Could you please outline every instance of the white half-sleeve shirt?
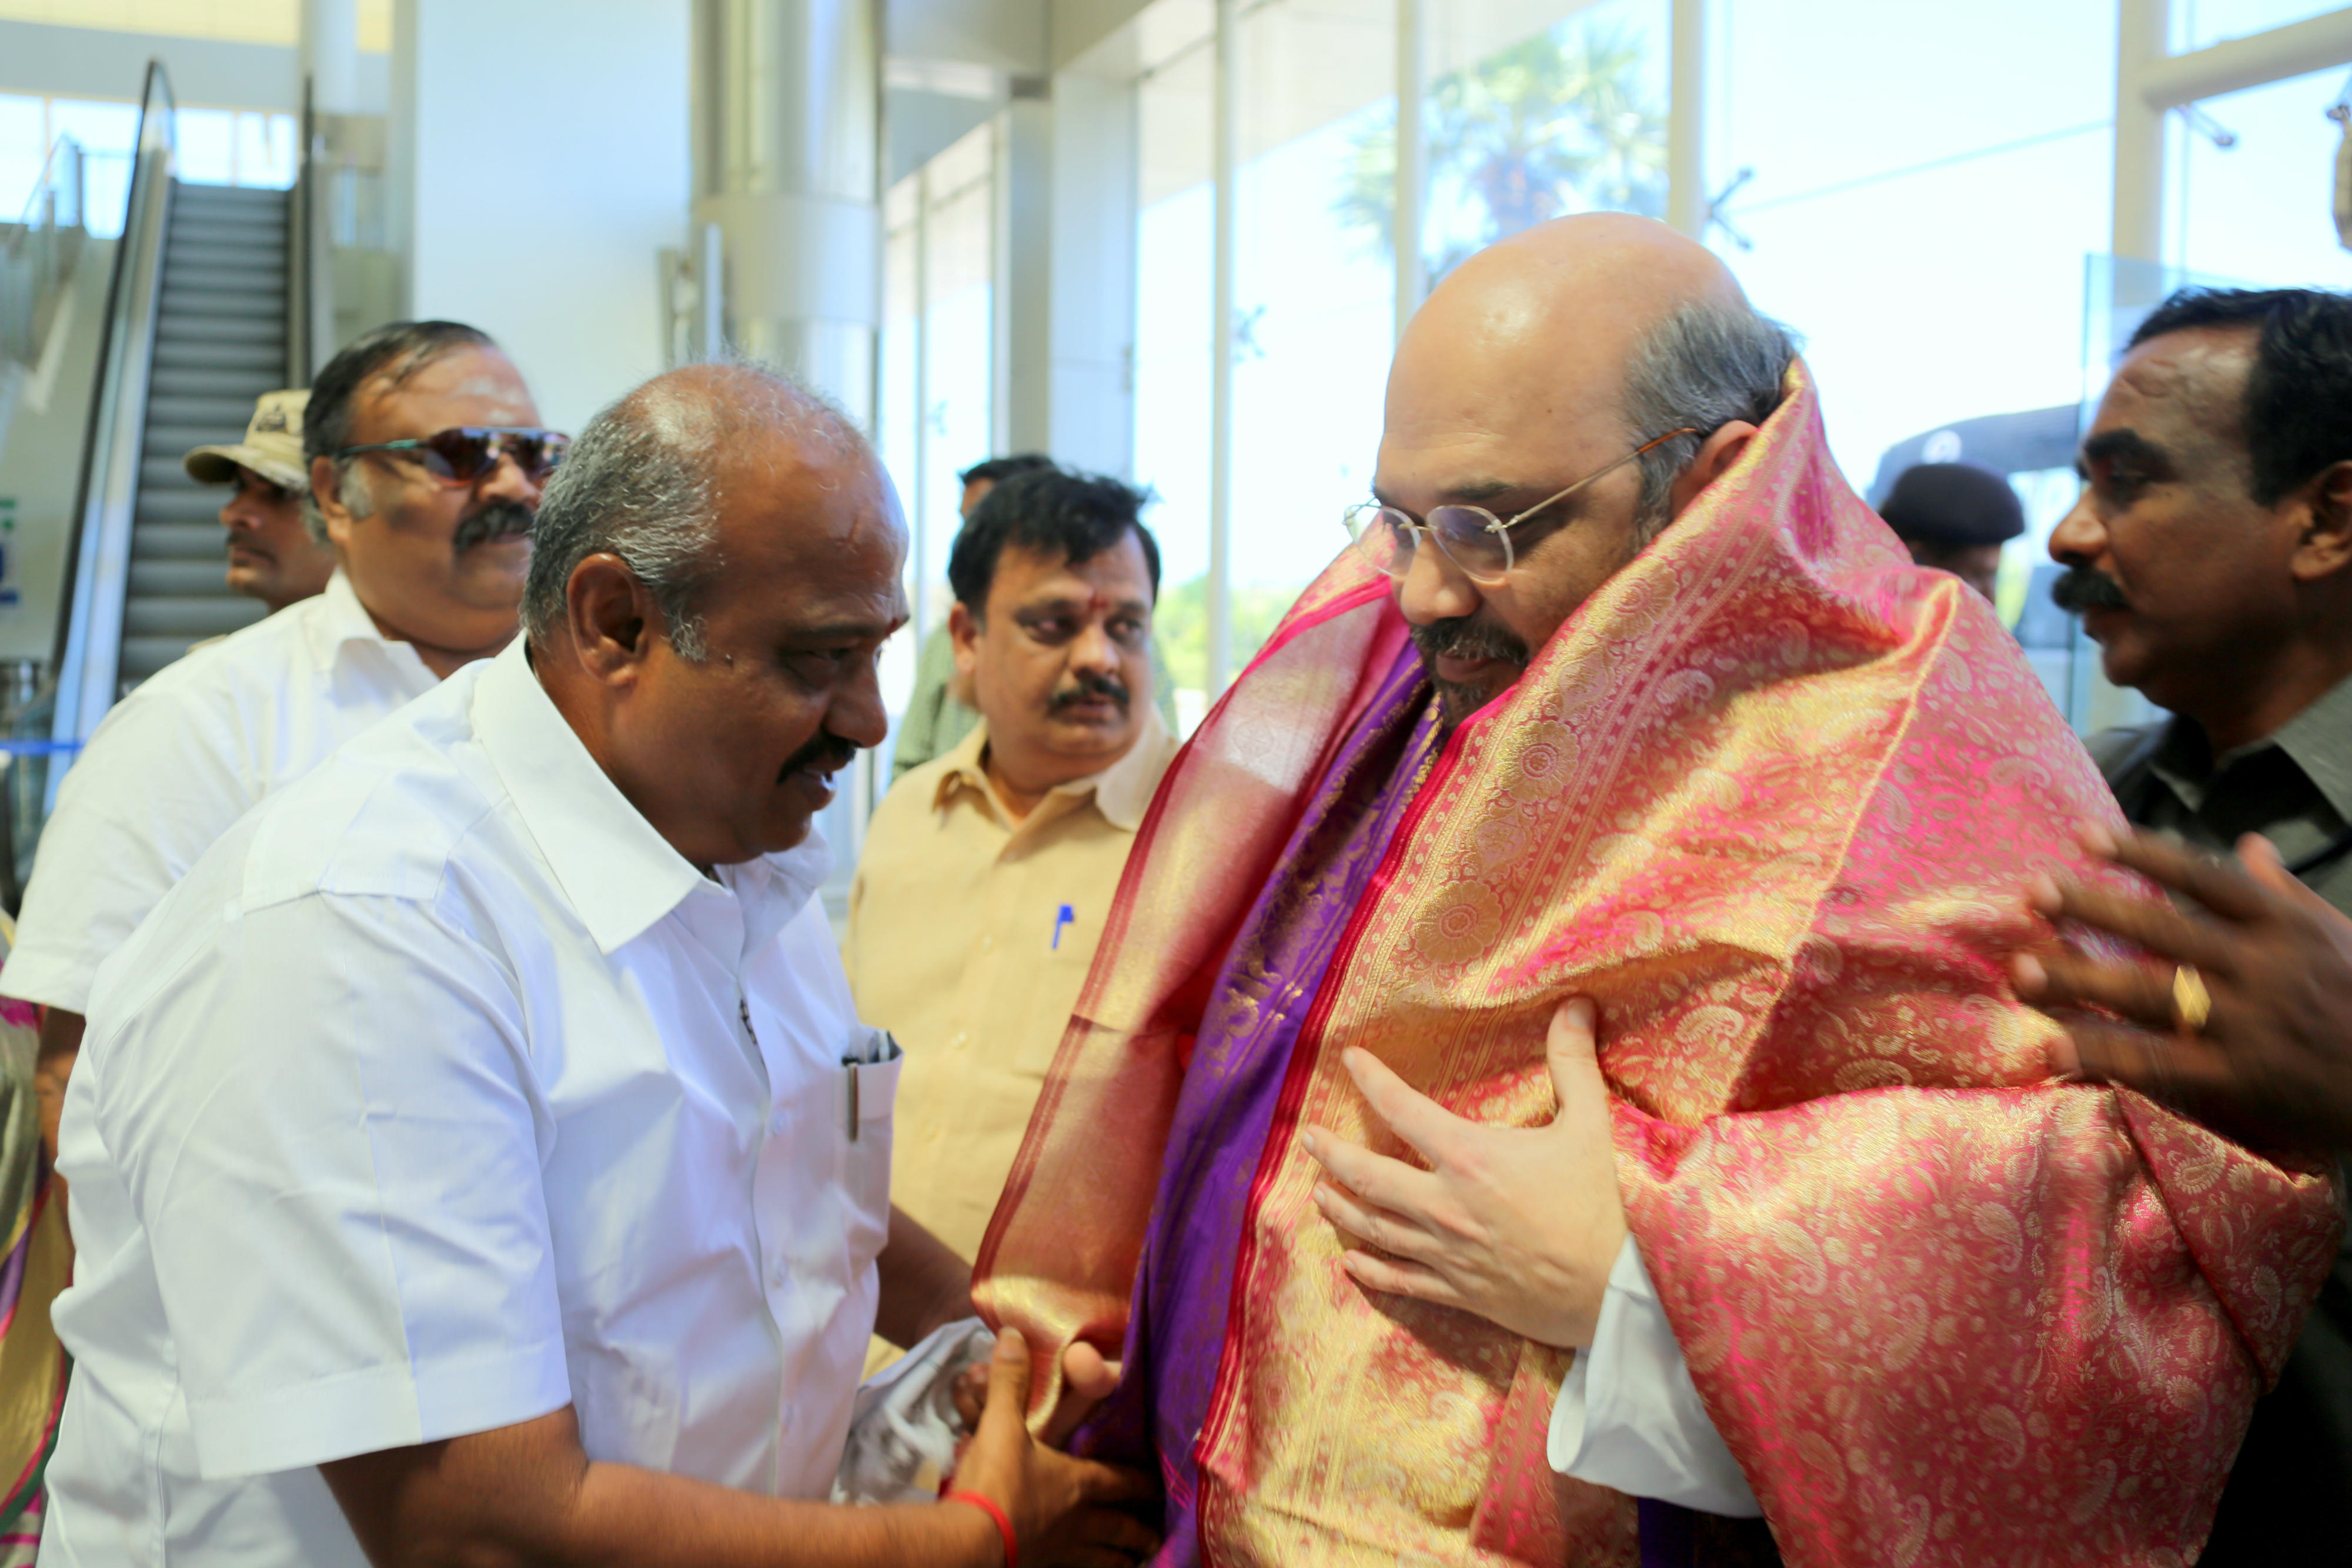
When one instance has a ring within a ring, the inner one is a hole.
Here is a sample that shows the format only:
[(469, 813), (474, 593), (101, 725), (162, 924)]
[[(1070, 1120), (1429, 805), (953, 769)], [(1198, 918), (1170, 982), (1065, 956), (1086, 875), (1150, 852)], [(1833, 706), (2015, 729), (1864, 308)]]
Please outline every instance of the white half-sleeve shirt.
[(322, 591), (215, 643), (196, 648), (142, 684), (110, 711), (60, 784), (57, 809), (43, 831), (18, 924), (18, 938), (0, 976), (0, 994), (87, 1014), (94, 974), (214, 841), (259, 800), (310, 770), (343, 742), (437, 683), (409, 644), (383, 637), (340, 570)]
[(49, 1478), (44, 1564), (235, 1564), (246, 1568), (365, 1563), (316, 1467), (323, 1461), (508, 1426), (574, 1405), (587, 1454), (775, 1496), (824, 1498), (835, 1472), (876, 1306), (897, 1065), (845, 1067), (869, 1053), (815, 890), (829, 862), (821, 841), (703, 876), (668, 847), (597, 767), (542, 692), (517, 644), (383, 722), (233, 827), (103, 969), (61, 1136), (79, 1267), (54, 1315), (76, 1365)]
[(1755, 1519), (1762, 1512), (1742, 1471), (1707, 1415), (1636, 1244), (1629, 1232), (1612, 1266), (1592, 1344), (1578, 1354), (1556, 1405), (1548, 1437), (1548, 1458), (1557, 1472), (1627, 1493), (1722, 1516)]

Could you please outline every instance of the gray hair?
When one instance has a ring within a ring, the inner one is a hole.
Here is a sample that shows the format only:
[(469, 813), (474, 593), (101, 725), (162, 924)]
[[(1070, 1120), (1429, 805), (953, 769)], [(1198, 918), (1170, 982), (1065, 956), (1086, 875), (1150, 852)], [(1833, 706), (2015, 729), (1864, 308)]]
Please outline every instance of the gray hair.
[[(375, 508), (372, 479), (356, 457), (332, 459), (332, 470), (336, 476), (339, 500), (352, 518), (362, 521), (373, 516)], [(330, 545), (333, 541), (315, 492), (307, 485), (301, 496), (301, 517), (308, 534), (319, 545)]]
[(1671, 437), (1640, 455), (1642, 490), (1635, 519), (1636, 535), (1645, 545), (1671, 521), (1670, 493), (1675, 481), (1689, 468), (1707, 437), (1728, 422), (1763, 423), (1781, 402), (1785, 377), (1799, 350), (1794, 336), (1785, 326), (1758, 313), (1743, 300), (1735, 306), (1706, 301), (1683, 307), (1655, 326), (1638, 346), (1626, 371), (1622, 413), (1637, 444), (1685, 425), (1696, 433)]
[(662, 617), (662, 632), (680, 659), (698, 664), (709, 656), (698, 600), (723, 563), (718, 542), (719, 488), (715, 473), (720, 455), (744, 456), (748, 431), (783, 429), (806, 444), (841, 455), (870, 454), (865, 439), (836, 406), (780, 371), (747, 362), (691, 367), (656, 378), (609, 405), (592, 419), (547, 483), (532, 532), (533, 550), (521, 608), (522, 624), (533, 642), (544, 642), (565, 621), (569, 580), (581, 561), (596, 553), (617, 556), (648, 591)]

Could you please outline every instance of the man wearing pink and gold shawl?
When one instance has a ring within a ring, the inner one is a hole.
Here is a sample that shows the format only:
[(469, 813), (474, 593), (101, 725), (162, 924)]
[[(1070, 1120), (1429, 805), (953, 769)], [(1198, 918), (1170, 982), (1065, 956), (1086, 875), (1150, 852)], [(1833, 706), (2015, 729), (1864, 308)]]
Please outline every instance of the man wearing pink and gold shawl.
[[(2057, 1026), (2017, 1001), (2001, 964), (2032, 927), (2015, 890), (2114, 811), (2095, 769), (1979, 595), (1913, 565), (1832, 465), (1805, 371), (1706, 253), (1646, 221), (1590, 215), (1531, 230), (1457, 268), (1407, 330), (1391, 376), (1375, 512), (1200, 729), (1144, 821), (1103, 945), (980, 1257), (983, 1308), (1056, 1349), (1082, 1340), (1125, 1359), (1120, 1389), (1080, 1433), (1097, 1453), (1156, 1463), (1167, 1489), (1168, 1563), (1633, 1564), (1780, 1556), (1792, 1564), (2184, 1563), (2199, 1550), (2253, 1396), (2275, 1375), (2332, 1252), (2336, 1211), (2323, 1176), (2246, 1151), (2123, 1090), (2051, 1080), (2043, 1052)], [(1574, 996), (1598, 1004), (1598, 1061), (1580, 1029)]]

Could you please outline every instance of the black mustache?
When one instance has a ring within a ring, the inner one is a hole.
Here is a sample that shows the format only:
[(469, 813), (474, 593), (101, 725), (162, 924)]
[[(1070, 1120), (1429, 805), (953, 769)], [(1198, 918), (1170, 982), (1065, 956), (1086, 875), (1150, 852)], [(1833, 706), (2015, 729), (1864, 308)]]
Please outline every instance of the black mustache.
[(2051, 598), (2063, 610), (2074, 615), (2092, 609), (2128, 610), (2128, 602), (2119, 587), (2111, 577), (2093, 567), (2077, 565), (2068, 569), (2052, 586)]
[(452, 538), (455, 550), (459, 554), (482, 544), (514, 536), (530, 536), (535, 528), (535, 510), (513, 500), (501, 499), (489, 502), (479, 510), (459, 521)]
[(1080, 702), (1097, 696), (1107, 697), (1114, 702), (1124, 711), (1130, 706), (1129, 689), (1116, 677), (1087, 672), (1076, 675), (1076, 685), (1055, 692), (1049, 700), (1048, 712), (1060, 712)]
[(1411, 640), (1425, 659), (1447, 657), (1467, 660), (1491, 659), (1523, 665), (1528, 662), (1529, 654), (1526, 643), (1507, 631), (1475, 615), (1443, 620), (1410, 629)]
[(780, 770), (779, 780), (804, 768), (827, 773), (837, 772), (856, 757), (857, 747), (826, 731), (820, 731), (817, 735), (789, 757)]

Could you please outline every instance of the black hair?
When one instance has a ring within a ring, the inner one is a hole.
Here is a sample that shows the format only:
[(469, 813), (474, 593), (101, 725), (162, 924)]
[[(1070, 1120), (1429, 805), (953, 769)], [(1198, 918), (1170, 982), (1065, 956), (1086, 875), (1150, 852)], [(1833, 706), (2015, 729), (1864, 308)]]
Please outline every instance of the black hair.
[(982, 615), (999, 559), (1006, 546), (1017, 547), (1077, 565), (1116, 547), (1131, 531), (1141, 546), (1155, 601), (1161, 569), (1156, 539), (1139, 519), (1150, 494), (1107, 476), (1062, 470), (1050, 465), (1002, 480), (985, 496), (956, 538), (948, 565), (948, 576), (958, 601), (974, 616)]
[(989, 458), (961, 471), (958, 476), (960, 483), (968, 486), (975, 482), (999, 483), (1022, 474), (1055, 468), (1052, 459), (1043, 455), (1032, 453)]
[(2131, 348), (2168, 333), (2207, 327), (2252, 327), (2257, 329), (2257, 347), (2240, 415), (2252, 464), (2251, 497), (2260, 505), (2270, 507), (2314, 476), (2336, 463), (2352, 459), (2352, 295), (2319, 289), (2295, 288), (2261, 290), (2191, 287), (2177, 290), (2141, 323), (2129, 340)]
[(396, 385), (427, 363), (460, 348), (497, 348), (491, 337), (478, 329), (455, 321), (434, 319), (394, 322), (366, 333), (336, 353), (316, 376), (304, 413), (304, 455), (306, 461), (332, 454), (351, 444), (354, 399), (360, 388), (372, 380), (383, 379)]

